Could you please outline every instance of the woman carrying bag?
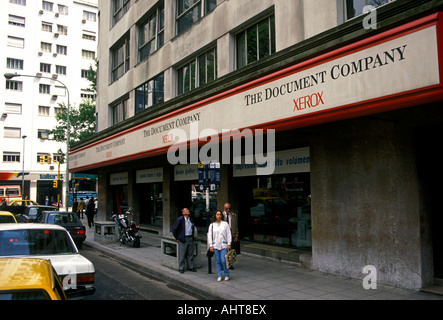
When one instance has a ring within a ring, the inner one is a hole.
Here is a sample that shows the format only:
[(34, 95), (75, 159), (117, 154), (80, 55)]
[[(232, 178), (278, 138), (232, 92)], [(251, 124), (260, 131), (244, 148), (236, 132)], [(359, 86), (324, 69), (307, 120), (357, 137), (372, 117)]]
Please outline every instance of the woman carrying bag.
[(227, 268), (225, 258), (226, 253), (231, 249), (231, 240), (232, 238), (230, 228), (227, 222), (224, 221), (223, 213), (219, 209), (213, 216), (208, 231), (208, 236), (207, 241), (210, 251), (214, 253), (215, 259), (216, 268), (218, 277), (217, 280), (219, 283), (222, 279), (222, 271), (224, 271), (225, 281), (229, 281), (229, 271)]

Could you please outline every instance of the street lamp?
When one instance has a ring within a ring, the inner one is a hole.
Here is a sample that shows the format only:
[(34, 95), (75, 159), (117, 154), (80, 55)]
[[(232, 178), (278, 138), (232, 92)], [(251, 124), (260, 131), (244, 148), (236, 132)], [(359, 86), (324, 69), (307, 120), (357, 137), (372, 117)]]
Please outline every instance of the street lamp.
[(23, 156), (22, 167), (22, 187), (21, 191), (22, 195), (22, 201), (24, 198), (24, 176), (25, 158), (25, 139), (28, 137), (25, 135), (22, 136), (23, 142), (23, 151), (22, 158)]
[(67, 110), (67, 125), (66, 158), (66, 163), (65, 186), (66, 189), (65, 194), (65, 201), (66, 211), (68, 211), (69, 201), (69, 152), (70, 130), (70, 123), (69, 119), (70, 107), (70, 100), (69, 91), (67, 87), (64, 83), (59, 80), (53, 78), (41, 76), (29, 75), (25, 75), (14, 73), (5, 73), (4, 76), (7, 80), (17, 77), (27, 77), (41, 79), (48, 79), (59, 83), (66, 89), (68, 101)]

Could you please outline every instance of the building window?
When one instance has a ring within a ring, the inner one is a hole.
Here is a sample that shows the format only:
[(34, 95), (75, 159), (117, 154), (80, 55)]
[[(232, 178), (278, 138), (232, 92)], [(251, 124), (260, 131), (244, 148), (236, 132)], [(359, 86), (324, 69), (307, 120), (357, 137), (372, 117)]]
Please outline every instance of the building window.
[(212, 81), (217, 78), (217, 50), (218, 49), (214, 48), (210, 50), (192, 60), (185, 65), (177, 70), (178, 86), (177, 94), (179, 95), (190, 91), (196, 88)]
[(237, 51), (237, 69), (241, 68), (251, 63), (266, 57), (276, 52), (275, 35), (275, 16), (273, 15), (239, 33), (236, 37)]
[(21, 27), (25, 27), (25, 18), (23, 17), (13, 15), (9, 15), (9, 25), (12, 25)]
[(157, 8), (154, 13), (145, 20), (139, 27), (139, 61), (141, 61), (163, 46), (164, 42), (164, 7), (162, 6)]
[(63, 25), (57, 25), (57, 33), (58, 33), (62, 35), (68, 35), (68, 27)]
[(46, 106), (39, 106), (38, 109), (38, 115), (41, 116), (46, 116), (46, 117), (50, 115), (50, 107)]
[(83, 14), (83, 19), (87, 21), (96, 22), (97, 20), (97, 14), (93, 12), (85, 11), (84, 9)]
[(85, 69), (82, 69), (81, 72), (81, 78), (87, 79), (88, 78), (89, 70)]
[(68, 15), (68, 6), (58, 4), (58, 13), (62, 15)]
[(53, 3), (51, 2), (46, 1), (42, 1), (42, 9), (46, 11), (53, 12)]
[(8, 36), (7, 45), (11, 47), (20, 48), (24, 49), (24, 38), (20, 38), (11, 36)]
[(394, 1), (396, 0), (344, 0), (345, 4), (345, 8), (346, 20), (348, 20), (360, 15), (363, 14), (364, 8), (368, 6), (377, 7)]
[(38, 132), (38, 138), (40, 139), (47, 140), (49, 138), (48, 133), (49, 132), (45, 129), (39, 129)]
[(112, 65), (111, 82), (115, 81), (125, 74), (129, 70), (130, 62), (130, 46), (129, 35), (115, 45), (111, 50), (111, 61)]
[(188, 29), (196, 22), (205, 15), (211, 12), (215, 9), (217, 5), (218, 5), (225, 0), (177, 0), (176, 28), (177, 31), (176, 34), (180, 34)]
[(82, 50), (82, 58), (90, 60), (94, 60), (95, 58), (95, 53), (94, 51)]
[(93, 41), (96, 41), (96, 37), (95, 35), (83, 33), (82, 35), (82, 39)]
[(112, 125), (115, 125), (125, 120), (126, 118), (126, 109), (128, 100), (126, 99), (124, 99), (119, 102), (111, 107), (112, 115)]
[(8, 138), (19, 139), (21, 138), (21, 128), (13, 128), (5, 127), (4, 130), (4, 138)]
[(16, 163), (20, 163), (20, 153), (12, 152), (3, 152), (3, 162)]
[(44, 63), (40, 63), (40, 72), (49, 73), (51, 73), (51, 64)]
[(23, 89), (23, 85), (22, 81), (8, 80), (6, 80), (6, 90), (17, 91), (22, 91)]
[(41, 42), (41, 46), (40, 48), (42, 52), (52, 52), (52, 45), (51, 43)]
[(67, 67), (65, 66), (56, 65), (56, 74), (61, 75), (66, 75), (67, 73)]
[(10, 103), (5, 103), (5, 112), (8, 114), (21, 114), (22, 112), (22, 104)]
[[(67, 55), (67, 47), (62, 45), (57, 45), (56, 51), (57, 49), (57, 54), (63, 55)], [(95, 54), (94, 52), (94, 56), (95, 58)]]
[(50, 85), (43, 84), (39, 84), (39, 93), (44, 94), (50, 94)]
[(51, 32), (52, 34), (52, 23), (42, 22), (42, 29), (40, 30), (47, 32)]
[(7, 58), (7, 68), (14, 69), (23, 70), (24, 61), (20, 59), (11, 58)]
[(130, 5), (130, 0), (112, 0), (112, 4), (111, 8), (112, 12), (112, 26), (114, 26), (124, 15), (129, 9)]
[(145, 83), (137, 88), (136, 87), (135, 108), (135, 112), (136, 114), (152, 106), (164, 101), (164, 77), (163, 73)]
[(9, 0), (10, 3), (19, 5), (26, 6), (26, 0)]

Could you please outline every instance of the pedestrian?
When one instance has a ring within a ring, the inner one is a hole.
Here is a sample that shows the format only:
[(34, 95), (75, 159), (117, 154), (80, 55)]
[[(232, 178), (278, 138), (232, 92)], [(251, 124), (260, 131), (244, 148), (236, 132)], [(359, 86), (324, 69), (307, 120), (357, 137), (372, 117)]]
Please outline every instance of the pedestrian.
[(45, 206), (49, 206), (49, 197), (47, 196), (45, 196), (45, 201), (44, 199)]
[(88, 223), (89, 228), (91, 228), (93, 226), (94, 218), (94, 211), (95, 207), (94, 202), (94, 198), (90, 198), (86, 207), (86, 215)]
[(72, 212), (73, 212), (79, 216), (78, 213), (78, 203), (77, 198), (74, 198), (73, 204), (72, 207)]
[(193, 257), (194, 251), (193, 239), (194, 235), (194, 223), (192, 219), (188, 208), (182, 208), (182, 215), (176, 221), (172, 229), (173, 234), (178, 243), (179, 263), (179, 272), (184, 273), (185, 269), (186, 261), (188, 266), (188, 270), (195, 272), (197, 271), (194, 267)]
[[(231, 231), (232, 238), (231, 240), (231, 244), (232, 248), (236, 251), (236, 254), (240, 254), (239, 230), (238, 227), (238, 218), (236, 213), (232, 212), (231, 211), (231, 204), (229, 203), (225, 203), (224, 206), (224, 210), (223, 214), (226, 222), (229, 224)], [(233, 265), (229, 268), (234, 271), (234, 269)]]
[(81, 219), (83, 219), (83, 214), (85, 207), (85, 202), (84, 202), (82, 197), (81, 197), (79, 202), (78, 205), (78, 214)]
[(96, 197), (95, 201), (94, 205), (95, 203), (94, 214), (94, 218), (97, 218), (98, 208), (98, 200)]
[(214, 252), (216, 269), (218, 278), (216, 279), (219, 283), (222, 279), (222, 270), (225, 276), (224, 280), (227, 281), (229, 280), (229, 269), (227, 268), (225, 256), (231, 248), (231, 241), (232, 237), (229, 225), (224, 219), (223, 213), (219, 209), (213, 216), (208, 231), (207, 241), (210, 251)]

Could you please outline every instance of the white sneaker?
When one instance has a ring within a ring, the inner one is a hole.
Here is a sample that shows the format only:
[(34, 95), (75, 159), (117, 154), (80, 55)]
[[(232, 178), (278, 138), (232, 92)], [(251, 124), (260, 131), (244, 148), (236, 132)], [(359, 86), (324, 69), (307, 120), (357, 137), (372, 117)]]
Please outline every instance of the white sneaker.
[(224, 281), (225, 279), (225, 281), (229, 281), (230, 278), (229, 277), (225, 277)]
[(220, 277), (218, 277), (217, 280), (219, 282), (223, 279)]

